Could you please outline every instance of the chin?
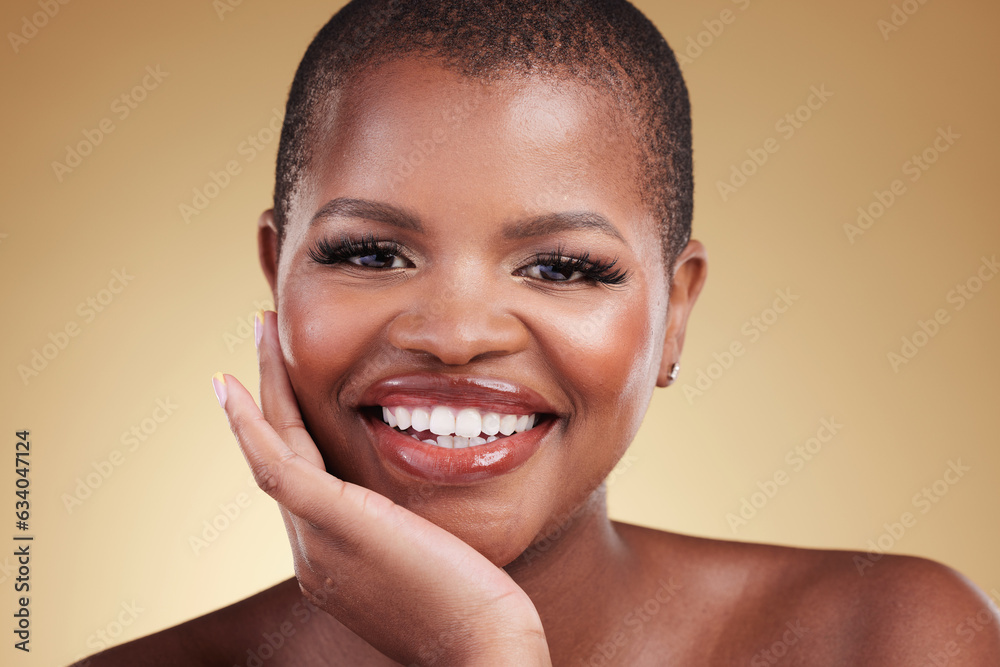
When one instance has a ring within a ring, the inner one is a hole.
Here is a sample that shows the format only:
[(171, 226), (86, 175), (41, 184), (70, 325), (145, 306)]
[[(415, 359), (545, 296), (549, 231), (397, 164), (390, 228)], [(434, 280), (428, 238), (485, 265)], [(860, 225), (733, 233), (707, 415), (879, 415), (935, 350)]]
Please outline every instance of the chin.
[(450, 500), (440, 497), (410, 497), (411, 502), (396, 499), (397, 503), (454, 535), (470, 546), (498, 567), (503, 567), (514, 561), (533, 544), (536, 536), (543, 529), (544, 520), (533, 521), (515, 508), (505, 512), (496, 508), (484, 509), (477, 503), (458, 498)]

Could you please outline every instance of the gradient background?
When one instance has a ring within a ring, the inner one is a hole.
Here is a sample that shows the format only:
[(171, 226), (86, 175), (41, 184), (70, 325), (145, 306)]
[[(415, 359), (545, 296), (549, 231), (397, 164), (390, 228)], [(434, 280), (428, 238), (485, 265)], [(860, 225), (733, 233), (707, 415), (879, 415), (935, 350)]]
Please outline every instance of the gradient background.
[[(876, 22), (889, 19), (894, 4), (885, 0), (814, 3), (712, 0), (664, 3), (637, 2), (689, 62), (683, 66), (693, 101), (697, 187), (695, 233), (710, 249), (710, 277), (690, 325), (680, 378), (672, 389), (658, 390), (641, 432), (609, 484), (613, 517), (699, 536), (864, 550), (907, 510), (918, 519), (890, 549), (948, 562), (986, 590), (1000, 588), (998, 405), (1000, 280), (990, 281), (959, 311), (946, 295), (1000, 249), (996, 200), (1000, 5), (982, 0), (925, 4), (886, 40)], [(0, 225), (0, 271), (3, 277), (2, 428), (9, 448), (0, 477), (1, 554), (13, 553), (13, 431), (31, 428), (32, 654), (14, 651), (8, 629), (0, 653), (3, 664), (61, 665), (101, 647), (100, 630), (123, 642), (215, 609), (292, 576), (290, 552), (276, 505), (256, 489), (209, 386), (212, 373), (220, 369), (257, 384), (250, 317), (271, 299), (256, 259), (255, 221), (271, 199), (276, 136), (250, 161), (239, 146), (281, 112), (296, 64), (313, 35), (342, 2), (242, 2), (221, 15), (210, 0), (163, 3), (96, 0), (68, 3), (15, 53), (9, 42), (0, 60), (4, 97), (2, 181), (6, 214)], [(941, 307), (951, 318), (910, 362), (894, 370), (886, 357)], [(724, 202), (715, 185), (772, 136), (781, 149)], [(898, 177), (907, 190), (863, 235), (850, 242), (844, 228)], [(242, 171), (188, 224), (178, 209), (232, 159)], [(60, 182), (51, 167), (105, 117), (116, 127)], [(902, 172), (904, 161), (931, 146), (940, 127), (961, 136), (916, 183)], [(774, 125), (822, 84), (834, 95), (789, 139)], [(71, 321), (81, 329), (38, 375), (23, 381), (17, 370)], [(736, 532), (726, 518), (779, 470), (789, 480)], [(798, 471), (785, 459), (831, 416), (844, 428)], [(926, 512), (914, 506), (913, 496), (942, 477), (951, 459), (972, 469)], [(141, 82), (148, 65), (170, 74), (123, 120), (111, 102)], [(77, 308), (123, 269), (135, 278), (90, 321)], [(785, 288), (800, 298), (753, 342), (746, 332)], [(196, 551), (189, 541), (238, 499), (246, 506), (210, 544)], [(39, 8), (37, 1), (11, 0), (0, 9), (0, 28), (13, 33)], [(8, 627), (14, 607), (12, 556), (0, 556), (0, 609)], [(64, 502), (98, 467), (113, 472), (71, 508)], [(711, 365), (737, 340), (746, 351), (725, 369)], [(145, 422), (148, 437), (130, 452), (121, 435)], [(735, 18), (715, 37), (704, 26), (728, 8)], [(715, 377), (702, 396), (685, 395), (701, 372)], [(162, 423), (152, 421), (158, 398), (178, 406)]]

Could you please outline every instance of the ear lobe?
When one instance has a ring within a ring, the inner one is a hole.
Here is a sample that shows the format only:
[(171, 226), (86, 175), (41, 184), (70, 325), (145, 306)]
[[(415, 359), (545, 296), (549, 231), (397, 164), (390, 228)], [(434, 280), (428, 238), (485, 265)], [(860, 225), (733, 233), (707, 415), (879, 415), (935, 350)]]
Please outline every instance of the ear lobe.
[(277, 306), (277, 292), (276, 288), (277, 282), (278, 256), (279, 241), (277, 227), (275, 222), (273, 209), (266, 209), (258, 219), (258, 251), (260, 264), (266, 279), (271, 289), (274, 302)]
[(685, 337), (688, 318), (705, 282), (707, 275), (707, 253), (702, 243), (692, 239), (675, 261), (674, 273), (669, 297), (668, 318), (664, 341), (663, 353), (657, 378), (657, 387), (667, 387), (675, 380), (670, 375), (674, 364), (679, 363)]

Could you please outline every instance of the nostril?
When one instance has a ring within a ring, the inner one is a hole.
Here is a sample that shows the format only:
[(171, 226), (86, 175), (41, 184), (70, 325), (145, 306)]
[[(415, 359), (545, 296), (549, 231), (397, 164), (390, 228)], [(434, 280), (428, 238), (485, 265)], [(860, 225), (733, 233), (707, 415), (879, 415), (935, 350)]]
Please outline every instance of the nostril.
[(490, 358), (506, 356), (525, 349), (529, 345), (530, 334), (522, 322), (508, 313), (493, 312), (483, 308), (483, 303), (466, 306), (455, 303), (447, 304), (448, 299), (444, 296), (433, 298), (424, 306), (427, 312), (412, 312), (402, 313), (395, 317), (387, 328), (387, 338), (390, 344), (400, 350), (430, 357), (447, 366), (463, 366)]

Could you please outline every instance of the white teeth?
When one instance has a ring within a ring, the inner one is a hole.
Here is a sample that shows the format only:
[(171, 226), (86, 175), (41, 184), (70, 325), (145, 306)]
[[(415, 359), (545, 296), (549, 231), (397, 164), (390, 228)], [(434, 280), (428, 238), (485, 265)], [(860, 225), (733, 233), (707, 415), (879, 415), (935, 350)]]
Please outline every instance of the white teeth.
[(517, 419), (517, 415), (505, 415), (500, 419), (499, 432), (504, 435), (511, 435), (515, 430)]
[(404, 407), (398, 407), (393, 411), (396, 418), (398, 428), (401, 430), (405, 430), (411, 426), (411, 418), (410, 411)]
[[(499, 438), (532, 429), (537, 420), (537, 414), (503, 414), (490, 411), (481, 411), (475, 408), (455, 408), (440, 405), (422, 407), (382, 406), (382, 416), (385, 423), (404, 432), (409, 431), (412, 437), (426, 443), (449, 448), (461, 448), (493, 442)], [(423, 437), (428, 431), (439, 439)]]
[(455, 434), (468, 437), (478, 436), (482, 428), (482, 419), (478, 410), (474, 409), (466, 408), (458, 412), (455, 419)]
[(498, 413), (492, 412), (486, 412), (482, 414), (481, 425), (481, 432), (488, 436), (492, 436), (499, 432), (501, 417)]
[(430, 410), (426, 408), (413, 408), (411, 415), (411, 425), (414, 430), (419, 431), (424, 431), (429, 430), (430, 418)]
[(429, 425), (429, 430), (436, 435), (446, 435), (455, 433), (455, 413), (453, 409), (445, 406), (435, 406), (430, 414)]

